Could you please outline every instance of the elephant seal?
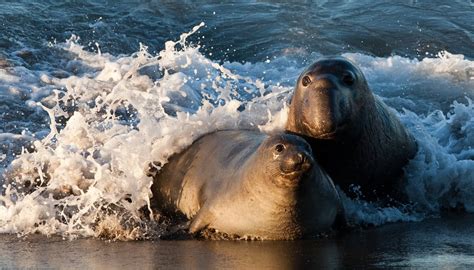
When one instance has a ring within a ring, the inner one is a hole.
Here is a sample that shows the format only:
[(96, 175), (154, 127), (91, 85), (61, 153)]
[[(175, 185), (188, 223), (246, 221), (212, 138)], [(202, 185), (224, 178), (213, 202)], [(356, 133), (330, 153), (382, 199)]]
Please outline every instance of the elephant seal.
[(184, 151), (171, 157), (168, 162), (153, 177), (151, 205), (163, 214), (178, 219), (179, 215), (190, 221), (188, 230), (192, 234), (211, 230), (231, 236), (235, 239), (256, 239), (281, 240), (315, 236), (330, 229), (336, 219), (342, 212), (342, 204), (338, 193), (332, 181), (313, 159), (310, 147), (302, 138), (290, 134), (268, 135), (254, 131), (237, 130), (235, 131), (219, 131), (205, 135), (196, 141)]
[(332, 178), (335, 184), (341, 187), (343, 191), (351, 195), (351, 185), (360, 186), (360, 190), (366, 199), (373, 200), (385, 199), (389, 197), (393, 199), (400, 199), (404, 197), (401, 187), (404, 166), (417, 153), (417, 144), (412, 135), (408, 132), (395, 115), (383, 102), (372, 93), (363, 74), (359, 68), (348, 60), (342, 57), (321, 59), (310, 66), (299, 76), (291, 102), (286, 130), (304, 137), (310, 144), (317, 160)]

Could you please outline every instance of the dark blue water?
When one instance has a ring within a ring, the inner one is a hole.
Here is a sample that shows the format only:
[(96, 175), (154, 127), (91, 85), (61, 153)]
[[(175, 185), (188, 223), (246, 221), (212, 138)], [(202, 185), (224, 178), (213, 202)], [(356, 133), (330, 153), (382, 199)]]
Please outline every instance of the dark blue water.
[(266, 58), (286, 54), (298, 54), (307, 55), (312, 52), (324, 54), (339, 54), (343, 52), (359, 52), (384, 57), (395, 54), (403, 56), (422, 57), (444, 50), (473, 58), (473, 23), (474, 9), (472, 1), (318, 1), (314, 3), (307, 1), (296, 2), (274, 1), (236, 1), (220, 3), (196, 3), (192, 1), (90, 1), (23, 1), (1, 1), (0, 6), (0, 50), (7, 54), (26, 48), (40, 51), (26, 61), (31, 65), (41, 61), (54, 62), (55, 54), (51, 55), (46, 47), (47, 42), (63, 42), (73, 34), (81, 37), (81, 43), (91, 50), (96, 50), (95, 42), (99, 43), (102, 51), (114, 54), (129, 54), (136, 51), (140, 43), (148, 45), (153, 53), (162, 50), (164, 41), (177, 39), (181, 33), (204, 21), (207, 25), (190, 41), (200, 43), (212, 59), (235, 61), (261, 61)]

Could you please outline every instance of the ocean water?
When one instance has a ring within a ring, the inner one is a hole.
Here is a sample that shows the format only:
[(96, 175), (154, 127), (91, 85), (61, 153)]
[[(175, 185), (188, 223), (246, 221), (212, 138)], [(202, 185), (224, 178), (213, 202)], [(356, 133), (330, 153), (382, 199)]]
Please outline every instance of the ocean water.
[(151, 180), (143, 171), (151, 160), (166, 163), (169, 156), (183, 149), (203, 134), (219, 129), (252, 128), (267, 132), (283, 131), (287, 117), (287, 106), (297, 77), (305, 67), (322, 56), (343, 55), (361, 67), (372, 90), (394, 110), (418, 141), (419, 152), (406, 167), (406, 190), (413, 204), (387, 208), (343, 195), (348, 220), (357, 226), (380, 226), (395, 222), (423, 222), (426, 218), (439, 217), (445, 211), (474, 212), (474, 34), (474, 4), (470, 1), (358, 1), (280, 2), (260, 1), (198, 4), (192, 1), (173, 2), (161, 1), (64, 1), (24, 1), (1, 1), (0, 9), (0, 233), (26, 235), (36, 233), (61, 236), (67, 239), (87, 237), (125, 240), (154, 239), (162, 232), (164, 225), (148, 221), (140, 209), (149, 205)]

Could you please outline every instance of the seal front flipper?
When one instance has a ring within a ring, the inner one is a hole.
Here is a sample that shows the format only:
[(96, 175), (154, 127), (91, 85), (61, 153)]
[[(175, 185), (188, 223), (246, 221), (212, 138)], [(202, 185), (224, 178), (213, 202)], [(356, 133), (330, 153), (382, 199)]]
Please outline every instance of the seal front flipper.
[(189, 231), (191, 234), (195, 234), (205, 229), (210, 225), (210, 221), (214, 219), (214, 214), (212, 214), (208, 207), (204, 206), (199, 211), (193, 218), (189, 227)]

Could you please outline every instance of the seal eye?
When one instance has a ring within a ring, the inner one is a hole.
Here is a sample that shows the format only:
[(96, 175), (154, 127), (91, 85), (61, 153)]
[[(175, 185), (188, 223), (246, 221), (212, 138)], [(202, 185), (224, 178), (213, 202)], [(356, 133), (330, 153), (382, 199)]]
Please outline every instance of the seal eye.
[(308, 86), (311, 82), (311, 81), (310, 77), (306, 75), (306, 77), (305, 75), (302, 79), (302, 84), (304, 87)]
[(277, 144), (275, 147), (275, 151), (277, 151), (279, 153), (283, 152), (285, 148), (286, 147), (282, 144)]
[(348, 72), (343, 74), (342, 79), (343, 83), (349, 86), (353, 85), (355, 81), (354, 75), (351, 73)]

